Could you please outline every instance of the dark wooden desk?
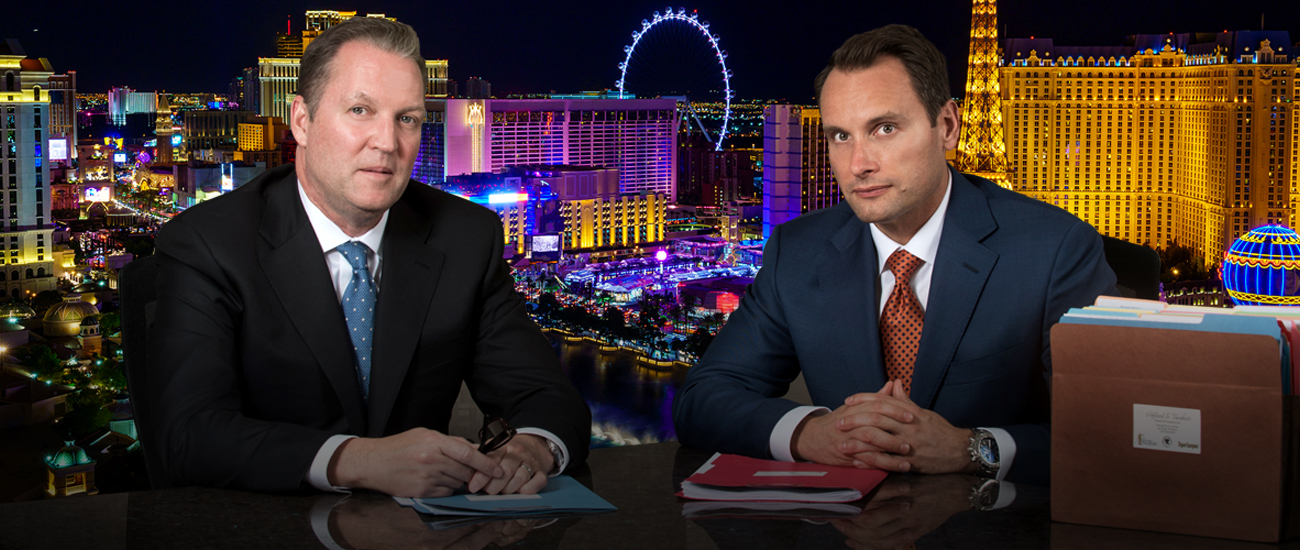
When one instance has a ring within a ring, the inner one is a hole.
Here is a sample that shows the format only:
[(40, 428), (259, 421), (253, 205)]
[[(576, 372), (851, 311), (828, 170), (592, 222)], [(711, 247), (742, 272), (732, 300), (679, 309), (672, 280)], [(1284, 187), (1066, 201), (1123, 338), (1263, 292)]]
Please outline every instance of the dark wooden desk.
[(735, 549), (845, 548), (850, 535), (858, 539), (854, 548), (897, 548), (915, 539), (915, 548), (1158, 548), (1237, 549), (1270, 547), (1238, 542), (1059, 524), (1049, 522), (1047, 488), (1017, 486), (1015, 502), (1003, 508), (987, 511), (968, 511), (971, 479), (964, 476), (921, 476), (890, 478), (855, 522), (819, 522), (746, 518), (684, 519), (682, 502), (673, 496), (680, 482), (710, 455), (672, 442), (592, 451), (588, 466), (574, 475), (620, 509), (614, 514), (564, 519), (542, 526), (496, 523), (450, 531), (432, 531), (414, 513), (377, 494), (281, 496), (194, 487), (0, 505), (0, 549), (95, 548), (437, 548), (490, 548), (501, 542), (506, 548), (608, 548)]

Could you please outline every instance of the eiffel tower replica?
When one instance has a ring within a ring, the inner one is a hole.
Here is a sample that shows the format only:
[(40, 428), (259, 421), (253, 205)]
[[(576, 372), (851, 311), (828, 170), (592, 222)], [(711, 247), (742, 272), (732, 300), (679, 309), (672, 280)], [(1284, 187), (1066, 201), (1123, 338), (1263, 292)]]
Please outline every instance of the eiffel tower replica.
[(973, 0), (969, 61), (965, 89), (965, 98), (961, 109), (962, 117), (961, 135), (956, 154), (956, 168), (960, 171), (986, 178), (1005, 188), (1011, 188), (1007, 160), (999, 82), (1000, 53), (998, 44), (996, 0)]

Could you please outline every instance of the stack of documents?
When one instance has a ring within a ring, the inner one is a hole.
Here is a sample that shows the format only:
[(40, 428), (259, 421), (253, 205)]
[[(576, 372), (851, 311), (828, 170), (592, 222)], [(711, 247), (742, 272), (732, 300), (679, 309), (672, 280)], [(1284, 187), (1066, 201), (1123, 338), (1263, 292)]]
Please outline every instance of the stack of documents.
[(732, 518), (755, 519), (810, 519), (851, 518), (859, 515), (863, 512), (862, 503), (779, 502), (769, 501), (690, 501), (683, 505), (683, 516), (688, 519), (727, 519)]
[(689, 499), (719, 501), (765, 501), (843, 503), (859, 500), (868, 494), (888, 475), (880, 470), (833, 466), (810, 463), (795, 463), (764, 460), (719, 453), (710, 458), (702, 467), (684, 481), (679, 496)]
[(480, 494), (460, 494), (448, 497), (434, 498), (419, 498), (393, 497), (398, 503), (423, 513), (438, 516), (490, 516), (494, 519), (529, 517), (555, 517), (559, 515), (571, 515), (590, 514), (615, 511), (615, 507), (569, 476), (558, 476), (548, 480), (547, 486), (535, 495), (511, 494), (494, 495)]
[(1229, 308), (1171, 305), (1157, 301), (1128, 298), (1100, 296), (1092, 306), (1071, 309), (1061, 317), (1061, 323), (1156, 328), (1242, 334), (1257, 334), (1271, 337), (1278, 342), (1281, 358), (1280, 379), (1284, 395), (1300, 395), (1300, 359), (1291, 352), (1300, 342), (1300, 307), (1280, 306), (1240, 306)]

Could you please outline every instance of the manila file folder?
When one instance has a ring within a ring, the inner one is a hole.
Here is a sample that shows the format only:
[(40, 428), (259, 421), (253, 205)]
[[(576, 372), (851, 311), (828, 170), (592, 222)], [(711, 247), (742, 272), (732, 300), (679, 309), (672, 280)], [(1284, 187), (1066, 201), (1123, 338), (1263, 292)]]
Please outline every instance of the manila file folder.
[(1062, 323), (1051, 330), (1052, 361), (1051, 514), (1053, 521), (1275, 543), (1300, 533), (1296, 510), (1296, 418), (1293, 396), (1283, 396), (1279, 341), (1264, 335)]

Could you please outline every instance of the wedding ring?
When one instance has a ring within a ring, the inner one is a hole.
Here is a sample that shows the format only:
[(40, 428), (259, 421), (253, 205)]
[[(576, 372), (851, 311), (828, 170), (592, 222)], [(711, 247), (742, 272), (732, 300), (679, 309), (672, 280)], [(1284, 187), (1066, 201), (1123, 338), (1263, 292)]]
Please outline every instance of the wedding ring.
[(526, 464), (522, 462), (520, 462), (520, 467), (521, 467), (527, 471), (530, 476), (533, 474), (533, 469)]

